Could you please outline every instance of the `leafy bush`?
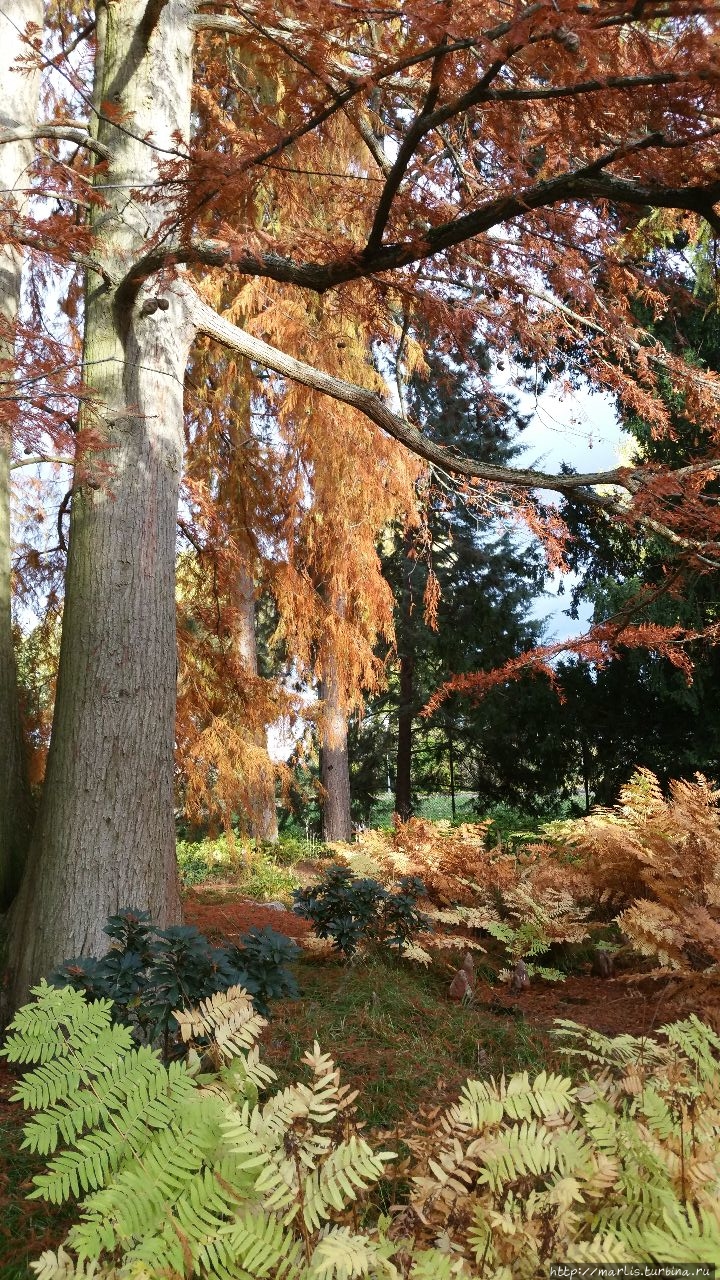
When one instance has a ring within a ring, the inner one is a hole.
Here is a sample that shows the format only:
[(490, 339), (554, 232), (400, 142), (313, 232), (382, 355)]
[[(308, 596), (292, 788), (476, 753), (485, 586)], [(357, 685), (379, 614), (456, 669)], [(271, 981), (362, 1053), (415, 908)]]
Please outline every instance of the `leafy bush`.
[[(486, 847), (489, 822), (452, 827), (446, 822), (431, 823), (414, 818), (406, 823), (397, 823), (393, 832), (365, 831), (355, 845), (334, 846), (338, 856), (356, 873), (394, 879), (399, 874), (418, 876), (427, 887), (433, 905), (428, 914), (444, 931), (448, 926), (463, 926), (464, 936), (447, 936), (444, 932), (437, 937), (438, 945), (468, 948), (467, 929), (485, 932), (505, 943), (511, 965), (523, 957), (535, 957), (565, 944), (578, 945), (588, 936), (587, 909), (577, 904), (591, 891), (566, 850), (548, 844), (527, 846), (517, 855)], [(530, 967), (530, 974), (556, 980), (564, 976), (558, 969), (535, 964)], [(426, 963), (432, 958), (425, 952)]]
[(180, 842), (176, 845), (178, 866), (181, 883), (187, 888), (218, 881), (230, 881), (245, 896), (261, 901), (288, 896), (297, 885), (297, 880), (292, 874), (292, 864), (309, 855), (307, 842), (283, 840), (251, 847), (238, 841), (230, 844), (225, 835), (213, 840), (207, 839), (196, 843)]
[(355, 878), (347, 867), (335, 864), (326, 871), (318, 884), (294, 892), (294, 912), (312, 922), (316, 934), (322, 938), (332, 938), (334, 947), (347, 957), (353, 955), (361, 943), (374, 942), (402, 950), (416, 934), (431, 928), (428, 918), (416, 908), (418, 899), (425, 891), (422, 882), (414, 877), (402, 877), (396, 891), (388, 890), (376, 880), (369, 878)]
[(271, 846), (265, 846), (268, 853), (281, 866), (291, 866), (299, 861), (327, 857), (328, 853), (325, 842), (317, 837), (310, 839), (303, 835), (297, 836), (283, 832), (276, 843)]
[(401, 1280), (456, 1280), (548, 1277), (551, 1263), (715, 1263), (720, 1255), (720, 1038), (695, 1018), (663, 1028), (661, 1040), (604, 1037), (568, 1022), (560, 1026), (573, 1051), (590, 1064), (581, 1083), (550, 1072), (466, 1083), (457, 1104), (410, 1120), (398, 1136), (408, 1153), (392, 1181), (390, 1215), (379, 1214), (369, 1203), (395, 1156), (374, 1150), (356, 1127), (352, 1097), (330, 1059), (317, 1046), (303, 1058), (311, 1077), (259, 1102), (259, 1094), (275, 1077), (260, 1060), (256, 1042), (264, 1023), (240, 989), (211, 997), (196, 1010), (176, 1013), (187, 1059), (164, 1065), (155, 1051), (134, 1047), (129, 1029), (112, 1023), (109, 1001), (88, 1004), (80, 993), (40, 985), (35, 1002), (17, 1013), (3, 1055), (31, 1067), (13, 1097), (36, 1115), (24, 1127), (28, 1148), (49, 1158), (47, 1171), (36, 1176), (33, 1198), (81, 1201), (79, 1217), (58, 1253), (47, 1251), (33, 1268), (40, 1280), (149, 1280), (160, 1275), (218, 1280), (275, 1276), (291, 1280)]
[(107, 999), (112, 1005), (115, 1018), (133, 1027), (137, 1038), (148, 1044), (162, 1038), (167, 1055), (170, 1037), (176, 1030), (175, 1009), (185, 1008), (214, 993), (239, 985), (249, 992), (258, 1009), (266, 1013), (269, 1000), (298, 994), (295, 980), (286, 968), (300, 952), (295, 943), (268, 927), (262, 930), (254, 929), (235, 946), (215, 947), (193, 926), (175, 926), (162, 931), (153, 925), (148, 913), (128, 908), (109, 918), (104, 931), (113, 941), (110, 950), (101, 958), (82, 958), (66, 961), (51, 974), (51, 982), (56, 986), (70, 986), (93, 999)]
[(242, 875), (246, 871), (249, 858), (249, 850), (238, 843), (229, 848), (226, 836), (221, 836), (214, 840), (208, 839), (196, 842), (178, 841), (176, 845), (176, 853), (181, 883), (188, 888), (214, 879), (226, 879), (230, 876)]

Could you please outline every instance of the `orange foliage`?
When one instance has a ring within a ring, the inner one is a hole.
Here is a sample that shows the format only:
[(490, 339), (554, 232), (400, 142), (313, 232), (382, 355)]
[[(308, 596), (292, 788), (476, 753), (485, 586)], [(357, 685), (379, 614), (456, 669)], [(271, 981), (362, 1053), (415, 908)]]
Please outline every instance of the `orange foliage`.
[(663, 965), (688, 972), (720, 964), (720, 793), (699, 776), (696, 782), (675, 781), (670, 784), (669, 798), (665, 800), (656, 778), (647, 770), (640, 770), (621, 792), (618, 805), (612, 810), (598, 810), (578, 824), (571, 840), (582, 861), (585, 873), (604, 899), (623, 909), (617, 921), (638, 951), (658, 957)]
[[(233, 806), (262, 755), (261, 735), (288, 700), (239, 653), (238, 575), (272, 599), (277, 618), (275, 638), (300, 676), (313, 681), (333, 658), (348, 710), (384, 679), (374, 651), (379, 637), (392, 642), (392, 602), (375, 546), (383, 526), (416, 524), (421, 464), (389, 436), (404, 440), (427, 461), (430, 441), (388, 407), (387, 380), (423, 370), (422, 332), (441, 334), (450, 359), (464, 359), (478, 333), (487, 341), (488, 368), (477, 368), (478, 396), (497, 404), (497, 366), (510, 355), (552, 377), (570, 347), (591, 386), (611, 392), (662, 436), (671, 429), (657, 382), (665, 378), (711, 442), (674, 470), (638, 466), (585, 478), (465, 464), (450, 448), (429, 458), (436, 469), (462, 474), (476, 501), (507, 522), (523, 522), (544, 541), (552, 568), (562, 565), (566, 531), (556, 512), (531, 495), (548, 488), (575, 495), (623, 525), (664, 540), (693, 569), (717, 567), (720, 513), (711, 489), (718, 470), (720, 378), (665, 350), (636, 318), (638, 296), (658, 315), (666, 304), (647, 266), (650, 256), (680, 232), (694, 244), (718, 230), (720, 81), (717, 11), (692, 0), (609, 7), (563, 0), (513, 7), (460, 0), (450, 8), (416, 0), (371, 15), (339, 0), (287, 0), (275, 9), (250, 0), (195, 12), (194, 132), (188, 149), (166, 145), (147, 191), (140, 171), (128, 209), (163, 207), (163, 225), (129, 256), (122, 282), (107, 273), (85, 213), (114, 199), (101, 189), (105, 157), (91, 127), (76, 119), (93, 81), (93, 31), (77, 36), (75, 7), (54, 13), (51, 42), (60, 52), (44, 70), (42, 138), (28, 180), (35, 195), (20, 212), (11, 201), (2, 222), (2, 243), (27, 255), (30, 322), (0, 336), (14, 345), (17, 391), (1, 401), (16, 464), (29, 454), (74, 456), (78, 403), (85, 422), (74, 483), (102, 485), (107, 461), (78, 370), (85, 270), (132, 310), (140, 285), (193, 285), (226, 319), (325, 375), (323, 397), (305, 375), (251, 374), (247, 362), (198, 340), (189, 373), (183, 555), (181, 562), (178, 757), (196, 807)], [(460, 677), (435, 695), (428, 712), (452, 689), (472, 694), (533, 669), (554, 679), (552, 659), (564, 650), (603, 663), (622, 647), (649, 646), (689, 672), (688, 632), (629, 623), (596, 625), (577, 641), (537, 648), (492, 674)], [(45, 576), (61, 575), (64, 536), (50, 542), (63, 494), (44, 486), (33, 525), (32, 486), (21, 483), (28, 532), (17, 558), (21, 591), (45, 590)], [(43, 303), (61, 292), (59, 337), (43, 323)], [(438, 605), (431, 578), (425, 604), (431, 619)], [(30, 30), (27, 59), (45, 58)], [(103, 120), (119, 123), (112, 103), (103, 103)]]

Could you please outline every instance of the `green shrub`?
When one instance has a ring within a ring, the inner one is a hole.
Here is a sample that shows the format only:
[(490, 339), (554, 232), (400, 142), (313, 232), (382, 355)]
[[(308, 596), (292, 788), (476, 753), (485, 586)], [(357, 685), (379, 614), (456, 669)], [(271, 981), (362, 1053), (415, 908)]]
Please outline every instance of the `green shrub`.
[(70, 986), (91, 998), (111, 1000), (114, 1018), (134, 1028), (138, 1040), (152, 1044), (162, 1039), (166, 1054), (177, 1028), (173, 1010), (190, 1006), (209, 995), (239, 985), (249, 992), (258, 1009), (266, 1013), (269, 999), (297, 995), (296, 982), (286, 967), (300, 952), (295, 943), (268, 927), (262, 930), (254, 929), (235, 946), (215, 947), (193, 926), (176, 926), (162, 931), (153, 925), (148, 913), (128, 908), (109, 918), (104, 931), (112, 940), (111, 948), (102, 958), (82, 958), (66, 961), (51, 974), (51, 982), (56, 986)]
[(312, 922), (315, 933), (322, 938), (332, 938), (334, 947), (347, 957), (353, 955), (361, 943), (377, 943), (402, 950), (418, 932), (429, 931), (432, 927), (428, 917), (417, 910), (417, 900), (425, 891), (423, 883), (415, 877), (402, 877), (397, 891), (386, 890), (377, 880), (369, 878), (355, 878), (347, 867), (335, 863), (324, 874), (318, 884), (294, 891), (294, 912)]
[(291, 870), (293, 864), (308, 853), (304, 842), (282, 841), (260, 845), (251, 849), (239, 843), (231, 846), (223, 835), (217, 839), (191, 843), (179, 842), (176, 847), (179, 874), (182, 885), (189, 888), (217, 881), (230, 881), (243, 895), (260, 901), (289, 896), (297, 884)]

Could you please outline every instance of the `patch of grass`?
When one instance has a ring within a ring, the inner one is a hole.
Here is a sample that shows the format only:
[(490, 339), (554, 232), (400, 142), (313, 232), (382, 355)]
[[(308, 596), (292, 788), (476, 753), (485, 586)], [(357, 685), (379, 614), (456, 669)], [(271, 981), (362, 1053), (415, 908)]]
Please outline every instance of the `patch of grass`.
[[(436, 793), (417, 797), (413, 815), (431, 821), (452, 821), (452, 807), (450, 795)], [(394, 795), (388, 794), (378, 798), (371, 812), (370, 827), (391, 828), (394, 809)], [(477, 821), (477, 816), (473, 808), (474, 792), (458, 791), (456, 795), (456, 823)]]
[(302, 1000), (274, 1006), (272, 1022), (266, 1033), (265, 1059), (279, 1074), (282, 1086), (299, 1077), (301, 1055), (315, 1040), (334, 1057), (345, 1082), (359, 1090), (358, 1105), (360, 1115), (371, 1127), (390, 1128), (402, 1117), (416, 1112), (421, 1105), (444, 1105), (455, 1099), (467, 1076), (508, 1075), (517, 1070), (541, 1071), (553, 1052), (548, 1036), (514, 1018), (501, 1019), (471, 1005), (454, 1005), (446, 999), (448, 977), (441, 971), (423, 971), (395, 959), (375, 957), (344, 965), (331, 959), (304, 958), (297, 968)]

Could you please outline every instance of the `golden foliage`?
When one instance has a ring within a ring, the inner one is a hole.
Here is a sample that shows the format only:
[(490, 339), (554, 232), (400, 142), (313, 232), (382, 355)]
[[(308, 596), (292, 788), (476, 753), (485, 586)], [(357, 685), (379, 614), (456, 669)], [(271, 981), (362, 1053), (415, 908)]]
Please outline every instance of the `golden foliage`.
[(664, 967), (688, 971), (705, 969), (720, 964), (720, 793), (699, 774), (695, 782), (671, 781), (667, 800), (663, 795), (657, 779), (647, 770), (639, 770), (623, 789), (615, 809), (598, 810), (577, 824), (570, 840), (600, 898), (623, 909), (618, 917), (620, 926), (641, 953), (656, 956)]

